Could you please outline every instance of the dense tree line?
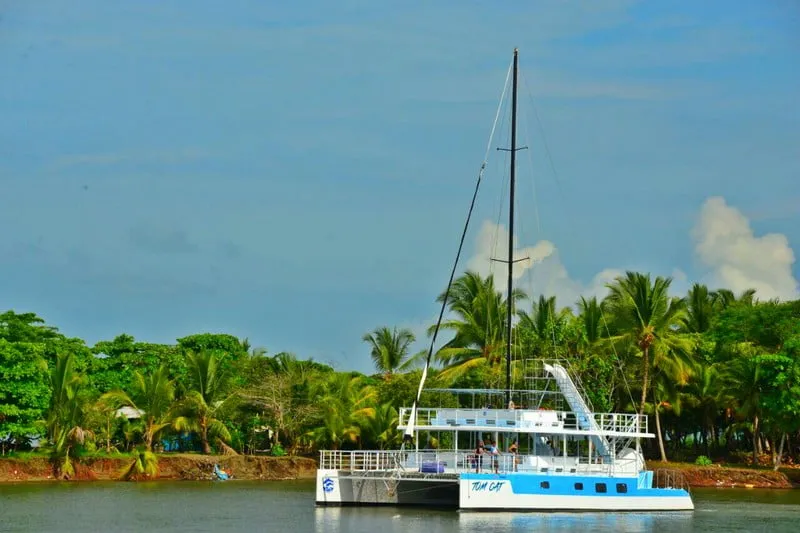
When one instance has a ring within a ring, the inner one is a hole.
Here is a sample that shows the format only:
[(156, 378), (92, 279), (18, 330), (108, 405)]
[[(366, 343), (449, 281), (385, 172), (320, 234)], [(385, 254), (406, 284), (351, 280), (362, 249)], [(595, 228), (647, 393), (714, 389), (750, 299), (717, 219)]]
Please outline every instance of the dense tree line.
[[(398, 407), (412, 404), (426, 353), (411, 354), (415, 336), (406, 329), (380, 327), (362, 337), (378, 373), (372, 376), (338, 370), (285, 352), (270, 356), (241, 339), (225, 334), (194, 334), (169, 345), (139, 342), (127, 334), (93, 345), (65, 336), (33, 313), (0, 313), (0, 446), (4, 455), (36, 446), (52, 459), (57, 476), (70, 476), (75, 459), (85, 454), (129, 453), (133, 457), (129, 475), (153, 471), (158, 451), (195, 451), (203, 453), (309, 453), (322, 448), (390, 448), (399, 445)], [(520, 290), (512, 293), (517, 315), (513, 330), (513, 387), (522, 389), (525, 359), (556, 358), (568, 363), (597, 411), (639, 412), (650, 416), (659, 438), (649, 453), (652, 457), (690, 459), (700, 455), (759, 462), (797, 459), (800, 442), (800, 302), (757, 301), (753, 290), (737, 295), (695, 284), (684, 298), (670, 295), (670, 279), (630, 272), (613, 281), (604, 300), (582, 298), (571, 307), (559, 307), (554, 297), (531, 299)], [(446, 342), (435, 352), (435, 367), (428, 377), (431, 387), (505, 387), (506, 299), (492, 279), (469, 271), (455, 281), (448, 299), (448, 318), (442, 325)], [(439, 395), (435, 402), (458, 402)]]
[(203, 453), (254, 453), (260, 451), (275, 454), (306, 452), (323, 447), (337, 447), (350, 442), (383, 447), (396, 444), (397, 410), (379, 402), (377, 385), (381, 380), (350, 372), (336, 372), (329, 366), (284, 353), (268, 356), (245, 341), (226, 334), (201, 334), (180, 338), (174, 346), (139, 342), (127, 334), (88, 347), (81, 339), (68, 338), (34, 314), (0, 313), (0, 447), (4, 455), (34, 448), (52, 459), (56, 477), (71, 477), (76, 459), (87, 454), (129, 454), (133, 459), (129, 475), (152, 472), (156, 466), (156, 451), (195, 451)]

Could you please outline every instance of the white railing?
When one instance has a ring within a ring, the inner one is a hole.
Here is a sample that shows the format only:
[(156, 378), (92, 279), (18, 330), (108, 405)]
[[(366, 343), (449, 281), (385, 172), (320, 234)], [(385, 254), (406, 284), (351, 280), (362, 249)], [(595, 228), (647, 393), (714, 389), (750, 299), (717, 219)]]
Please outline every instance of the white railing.
[(598, 458), (591, 462), (586, 458), (556, 456), (552, 457), (520, 454), (500, 453), (496, 455), (486, 453), (479, 455), (472, 450), (413, 450), (401, 452), (397, 450), (321, 450), (320, 455), (320, 469), (347, 471), (353, 473), (401, 470), (407, 472), (435, 474), (442, 473), (481, 472), (492, 473), (522, 472), (559, 475), (637, 475), (636, 461), (618, 459), (612, 464), (602, 463)]
[(408, 452), (401, 452), (397, 450), (322, 450), (320, 453), (320, 469), (328, 469), (358, 471), (387, 470), (395, 468), (400, 464), (402, 457), (406, 456)]
[[(477, 427), (486, 428), (495, 428), (499, 431), (519, 429), (528, 429), (545, 434), (547, 429), (560, 430), (580, 430), (579, 415), (570, 411), (514, 409), (423, 408), (418, 408), (415, 426), (421, 429), (434, 427), (438, 429), (449, 429)], [(647, 416), (627, 413), (594, 413), (593, 418), (600, 431), (627, 434), (648, 433)], [(411, 409), (403, 406), (400, 410), (398, 427), (405, 428), (409, 420)]]

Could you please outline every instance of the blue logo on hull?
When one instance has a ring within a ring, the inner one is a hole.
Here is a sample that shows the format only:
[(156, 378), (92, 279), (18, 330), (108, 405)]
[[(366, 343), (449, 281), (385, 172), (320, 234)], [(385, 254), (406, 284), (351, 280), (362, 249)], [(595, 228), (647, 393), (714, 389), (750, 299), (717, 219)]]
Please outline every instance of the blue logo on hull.
[(477, 481), (472, 483), (472, 491), (478, 491), (499, 492), (505, 483), (505, 481), (491, 482), (483, 481), (485, 482)]
[(325, 477), (327, 478), (323, 478), (322, 485), (323, 491), (327, 493), (332, 492), (334, 489), (334, 482), (331, 478)]

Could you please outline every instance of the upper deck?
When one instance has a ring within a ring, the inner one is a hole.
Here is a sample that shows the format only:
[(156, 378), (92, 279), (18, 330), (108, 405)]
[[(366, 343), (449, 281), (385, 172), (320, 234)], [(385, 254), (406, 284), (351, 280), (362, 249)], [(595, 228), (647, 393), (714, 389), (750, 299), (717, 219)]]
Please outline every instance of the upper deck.
[[(648, 432), (648, 416), (625, 413), (593, 413), (585, 415), (569, 411), (534, 409), (418, 408), (414, 425), (415, 430), (459, 431), (479, 431), (492, 432), (579, 435), (627, 438), (651, 438), (656, 435)], [(403, 430), (407, 429), (412, 408), (404, 407), (400, 409), (398, 429)]]

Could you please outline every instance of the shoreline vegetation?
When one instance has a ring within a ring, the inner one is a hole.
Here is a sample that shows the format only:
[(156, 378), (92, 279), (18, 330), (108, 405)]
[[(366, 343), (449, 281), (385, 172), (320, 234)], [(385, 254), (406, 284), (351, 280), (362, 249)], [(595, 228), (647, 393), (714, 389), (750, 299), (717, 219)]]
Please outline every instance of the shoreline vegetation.
[[(415, 337), (410, 330), (383, 326), (365, 334), (363, 358), (372, 357), (375, 374), (345, 371), (283, 351), (274, 355), (225, 333), (201, 333), (180, 338), (173, 344), (142, 343), (126, 333), (91, 346), (81, 339), (68, 337), (34, 313), (0, 312), (0, 473), (12, 482), (9, 464), (37, 479), (112, 479), (116, 471), (122, 479), (201, 478), (205, 467), (232, 464), (234, 476), (305, 477), (319, 450), (398, 449), (403, 436), (397, 431), (399, 406), (410, 406), (414, 401), (427, 351), (411, 353)], [(657, 436), (642, 443), (648, 464), (682, 471), (692, 486), (787, 486), (797, 482), (800, 460), (800, 301), (759, 301), (754, 291), (735, 292), (694, 284), (683, 297), (670, 294), (671, 279), (630, 271), (607, 284), (608, 296), (557, 304), (555, 297), (530, 297), (518, 289), (511, 294), (517, 318), (512, 328), (515, 353), (511, 366), (511, 389), (523, 389), (527, 359), (559, 359), (580, 382), (594, 411), (646, 414), (649, 431)], [(505, 389), (506, 295), (494, 286), (494, 278), (467, 271), (453, 282), (440, 335), (442, 342), (433, 355), (421, 405), (448, 407), (493, 404), (495, 396), (468, 398), (430, 389)], [(450, 435), (421, 430), (419, 448), (451, 448)], [(525, 454), (529, 444), (519, 442), (519, 452)]]

